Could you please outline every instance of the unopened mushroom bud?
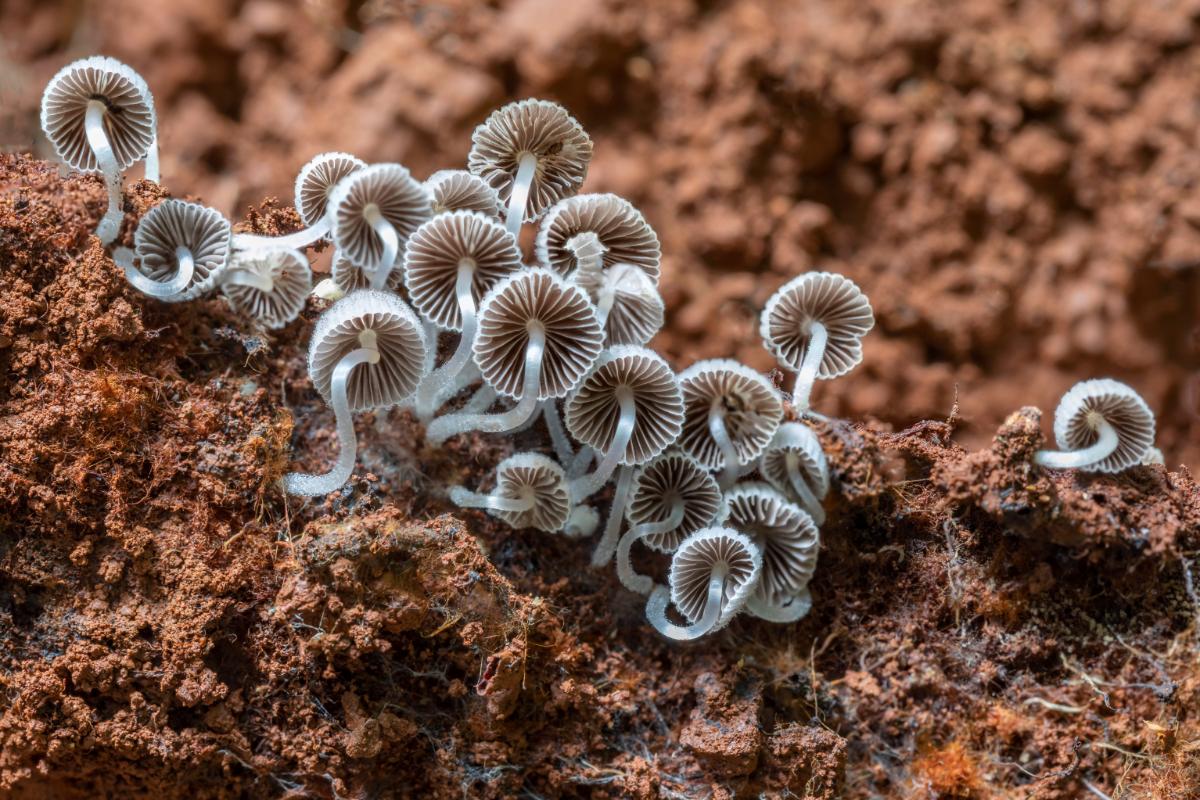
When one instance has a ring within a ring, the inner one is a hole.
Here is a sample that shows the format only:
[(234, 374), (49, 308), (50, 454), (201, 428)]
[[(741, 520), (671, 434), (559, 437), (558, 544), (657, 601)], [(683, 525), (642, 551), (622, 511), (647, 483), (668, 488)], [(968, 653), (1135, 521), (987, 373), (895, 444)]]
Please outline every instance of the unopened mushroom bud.
[(475, 211), (493, 219), (504, 219), (505, 207), (495, 189), (480, 177), (466, 170), (440, 170), (429, 177), (423, 184), (431, 199), (433, 214), (439, 214), (451, 211)]
[(487, 495), (472, 492), (459, 485), (450, 489), (450, 499), (460, 507), (484, 508), (514, 528), (533, 528), (552, 533), (562, 530), (567, 523), (572, 510), (565, 474), (558, 464), (542, 455), (533, 453), (522, 453), (508, 457), (497, 466), (497, 483), (495, 491)]
[(152, 208), (142, 219), (135, 232), (133, 254), (123, 248), (114, 253), (114, 258), (123, 266), (128, 282), (142, 293), (167, 302), (181, 302), (202, 296), (215, 288), (229, 261), (231, 233), (230, 223), (216, 210), (198, 204), (168, 198)]
[(295, 206), (307, 228), (284, 236), (266, 236), (250, 234), (238, 234), (235, 238), (234, 246), (244, 249), (302, 249), (328, 236), (331, 228), (330, 199), (335, 187), (343, 178), (366, 167), (366, 162), (350, 154), (339, 152), (327, 152), (316, 156), (303, 166), (297, 176), (294, 190)]
[(222, 291), (236, 310), (255, 320), (268, 329), (281, 329), (297, 317), (303, 309), (308, 295), (312, 289), (312, 272), (307, 259), (297, 250), (262, 250), (241, 255), (233, 260), (220, 278)]
[(1054, 432), (1060, 451), (1038, 451), (1034, 461), (1044, 467), (1059, 469), (1077, 469), (1095, 472), (1114, 473), (1142, 463), (1153, 444), (1155, 433), (1155, 418), (1147, 404), (1131, 387), (1112, 379), (1094, 379), (1077, 383), (1063, 397), (1055, 413)]
[[(673, 556), (669, 574), (669, 587), (657, 587), (651, 594), (646, 607), (647, 620), (663, 635), (676, 640), (693, 640), (722, 627), (743, 607), (757, 586), (762, 569), (762, 558), (758, 547), (744, 535), (732, 529), (713, 527), (697, 531), (682, 542)], [(681, 626), (669, 621), (666, 614), (668, 602), (672, 602), (689, 624)]]
[(810, 513), (817, 525), (823, 524), (825, 517), (822, 501), (828, 492), (830, 481), (828, 463), (819, 440), (814, 432), (804, 424), (789, 422), (781, 425), (760, 460), (760, 473), (774, 488), (796, 501)]

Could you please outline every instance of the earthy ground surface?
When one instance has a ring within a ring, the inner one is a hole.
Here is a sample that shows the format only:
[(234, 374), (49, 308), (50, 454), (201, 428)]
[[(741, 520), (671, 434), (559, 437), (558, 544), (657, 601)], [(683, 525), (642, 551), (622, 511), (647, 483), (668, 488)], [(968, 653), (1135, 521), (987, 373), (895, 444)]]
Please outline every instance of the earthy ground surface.
[[(36, 103), (47, 78), (69, 59), (99, 51), (125, 59), (149, 79), (161, 114), (164, 188), (243, 218), (271, 194), (283, 199), (250, 215), (252, 226), (288, 226), (291, 179), (311, 154), (333, 148), (408, 164), (419, 175), (464, 163), (471, 128), (505, 100), (536, 94), (565, 102), (597, 140), (588, 189), (618, 191), (643, 209), (663, 240), (668, 327), (655, 343), (680, 369), (701, 356), (732, 355), (769, 370), (755, 332), (756, 309), (782, 280), (816, 265), (848, 274), (871, 296), (879, 321), (856, 373), (816, 389), (817, 407), (844, 418), (821, 431), (836, 470), (811, 616), (795, 627), (743, 621), (688, 648), (665, 644), (642, 622), (640, 602), (607, 573), (587, 569), (588, 544), (500, 527), (478, 513), (449, 517), (444, 485), (479, 481), (514, 442), (470, 439), (430, 452), (404, 414), (360, 417), (361, 466), (350, 488), (319, 503), (285, 502), (271, 484), (288, 467), (322, 468), (332, 445), (331, 420), (305, 377), (302, 356), (318, 305), (281, 333), (263, 336), (215, 300), (170, 307), (137, 296), (88, 233), (104, 208), (102, 186), (21, 157), (0, 160), (0, 797), (699, 797), (1200, 798), (1200, 491), (1185, 464), (1200, 465), (1200, 46), (1200, 3), (639, 3), (531, 0), (500, 4), (187, 2), (53, 5), (11, 0), (0, 11), (0, 143), (47, 156), (36, 134)], [(1167, 467), (1141, 467), (1118, 477), (1050, 476), (1028, 466), (1061, 392), (1076, 380), (1101, 374), (1131, 382), (1157, 411)], [(130, 189), (130, 217), (140, 215), (164, 193), (145, 183)]]

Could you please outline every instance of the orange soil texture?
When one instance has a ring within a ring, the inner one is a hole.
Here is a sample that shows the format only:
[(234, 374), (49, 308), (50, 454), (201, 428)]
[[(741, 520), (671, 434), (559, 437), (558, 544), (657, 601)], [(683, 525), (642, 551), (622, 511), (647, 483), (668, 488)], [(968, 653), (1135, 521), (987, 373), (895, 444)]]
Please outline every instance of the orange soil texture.
[[(93, 50), (123, 58), (146, 76), (159, 104), (166, 189), (241, 216), (268, 194), (288, 197), (294, 171), (316, 151), (341, 148), (372, 161), (401, 160), (419, 175), (464, 163), (471, 127), (505, 100), (536, 94), (565, 102), (597, 140), (588, 190), (620, 192), (641, 208), (663, 238), (668, 327), (655, 343), (680, 369), (699, 356), (730, 355), (769, 370), (754, 329), (757, 310), (777, 284), (812, 266), (847, 273), (872, 297), (879, 321), (857, 372), (816, 389), (817, 408), (845, 417), (821, 428), (835, 474), (811, 616), (794, 627), (739, 620), (718, 636), (681, 648), (658, 639), (611, 573), (588, 570), (589, 544), (500, 526), (479, 513), (449, 515), (440, 487), (482, 483), (500, 457), (541, 440), (461, 438), (429, 451), (405, 414), (360, 415), (361, 467), (349, 487), (321, 503), (284, 502), (271, 484), (290, 465), (323, 469), (334, 444), (330, 418), (304, 376), (303, 353), (319, 304), (279, 334), (261, 335), (215, 300), (169, 307), (134, 294), (89, 233), (106, 204), (101, 184), (19, 156), (0, 163), (0, 796), (27, 797), (1074, 797), (1191, 798), (1200, 784), (1200, 492), (1184, 464), (1200, 464), (1200, 208), (1199, 3), (620, 3), (389, 4), (180, 2), (47, 5), (17, 0), (0, 9), (5, 79), (0, 139), (36, 153), (36, 99), (55, 68)], [(1074, 380), (1099, 374), (1131, 382), (1157, 411), (1167, 464), (1109, 477), (1045, 474), (1028, 466), (1050, 422), (1041, 415)], [(250, 228), (294, 228), (294, 212), (268, 203), (247, 215)], [(139, 183), (127, 195), (131, 222), (164, 194)]]

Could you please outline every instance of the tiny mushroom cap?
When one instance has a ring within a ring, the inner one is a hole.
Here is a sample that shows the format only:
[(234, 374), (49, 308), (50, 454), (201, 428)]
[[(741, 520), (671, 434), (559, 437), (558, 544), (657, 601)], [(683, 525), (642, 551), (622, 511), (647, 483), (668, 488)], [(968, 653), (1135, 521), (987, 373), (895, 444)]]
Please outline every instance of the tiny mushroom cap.
[(663, 327), (665, 308), (662, 298), (653, 282), (645, 272), (635, 266), (627, 264), (616, 264), (605, 271), (600, 288), (595, 293), (601, 313), (608, 310), (604, 320), (606, 344), (610, 346), (623, 344), (644, 345)]
[(602, 351), (603, 334), (593, 305), (582, 290), (547, 269), (525, 268), (495, 284), (480, 304), (478, 332), (473, 346), (474, 358), (485, 382), (502, 395), (513, 398), (521, 396), (525, 376), (526, 352), (532, 329), (539, 328), (545, 337), (538, 396), (539, 400), (565, 396), (582, 378)]
[[(659, 239), (642, 214), (628, 201), (613, 194), (585, 194), (561, 200), (549, 210), (539, 229), (535, 242), (535, 255), (539, 264), (552, 268), (564, 275), (570, 274), (577, 266), (576, 254), (571, 244), (575, 237), (585, 233), (594, 233), (604, 249), (603, 264), (606, 268), (618, 263), (632, 264), (642, 270), (656, 286), (660, 274), (661, 250)], [(599, 276), (589, 277), (582, 275), (577, 280), (591, 292), (596, 286), (586, 284), (587, 280), (597, 281)]]
[(1036, 462), (1049, 468), (1076, 468), (1097, 472), (1114, 473), (1142, 463), (1153, 446), (1155, 431), (1154, 415), (1140, 395), (1126, 384), (1110, 379), (1095, 379), (1078, 382), (1063, 397), (1055, 413), (1054, 431), (1060, 452), (1042, 451), (1036, 454)]
[(508, 457), (497, 466), (497, 484), (495, 492), (499, 496), (516, 500), (529, 499), (533, 503), (529, 509), (521, 511), (498, 510), (493, 513), (513, 528), (532, 528), (551, 533), (562, 530), (571, 514), (572, 508), (568, 492), (566, 475), (560, 465), (545, 456), (534, 453), (521, 453)]
[[(347, 294), (355, 290), (370, 288), (370, 277), (364, 269), (345, 257), (339, 252), (335, 252), (332, 265), (331, 276), (334, 283), (342, 293)], [(397, 292), (403, 284), (403, 272), (399, 269), (392, 269), (389, 273), (384, 287), (389, 291)]]
[(780, 426), (770, 444), (761, 457), (760, 470), (763, 477), (778, 491), (798, 502), (809, 511), (820, 524), (822, 515), (820, 502), (828, 493), (830, 482), (828, 463), (820, 442), (815, 433), (805, 424), (788, 421)]
[(710, 470), (728, 467), (723, 450), (711, 433), (710, 416), (714, 412), (719, 415), (740, 464), (747, 464), (757, 458), (769, 444), (783, 417), (783, 407), (779, 393), (765, 377), (738, 362), (726, 358), (699, 361), (679, 374), (685, 405), (685, 420), (678, 446)]
[(215, 210), (198, 204), (175, 199), (168, 199), (159, 203), (144, 216), (134, 234), (135, 253), (141, 263), (131, 279), (139, 289), (143, 288), (145, 280), (164, 285), (188, 275), (186, 282), (175, 287), (175, 291), (167, 296), (154, 291), (154, 295), (168, 302), (191, 300), (213, 290), (228, 264), (231, 242), (231, 226), (227, 219)]
[(678, 527), (668, 532), (647, 535), (640, 540), (649, 547), (663, 553), (674, 552), (683, 538), (711, 524), (720, 510), (722, 498), (717, 482), (703, 466), (693, 458), (677, 450), (672, 450), (658, 456), (643, 465), (635, 476), (630, 498), (626, 506), (626, 517), (631, 525), (661, 522), (669, 517), (676, 502), (681, 503), (683, 508), (682, 521)]
[(748, 483), (737, 485), (725, 494), (718, 521), (745, 533), (759, 547), (763, 555), (762, 573), (756, 593), (767, 605), (782, 605), (806, 588), (816, 569), (819, 544), (819, 532), (812, 518), (804, 509), (790, 502), (780, 493), (766, 484)]
[(460, 210), (476, 211), (493, 218), (501, 218), (504, 213), (504, 206), (496, 190), (480, 177), (465, 170), (440, 170), (429, 177), (424, 183), (424, 187), (430, 195), (434, 214)]
[(801, 369), (815, 322), (825, 327), (828, 338), (816, 375), (822, 379), (830, 379), (846, 374), (862, 360), (862, 337), (874, 327), (873, 311), (866, 297), (855, 283), (841, 275), (824, 272), (811, 272), (799, 276), (781, 287), (768, 301), (761, 315), (760, 332), (766, 346), (783, 365), (793, 370)]
[(254, 251), (236, 259), (225, 273), (222, 290), (235, 308), (270, 329), (282, 328), (297, 317), (303, 309), (308, 295), (312, 289), (312, 273), (307, 259), (295, 249)]
[(319, 319), (312, 334), (308, 362), (310, 378), (322, 397), (329, 403), (333, 371), (343, 357), (359, 348), (368, 347), (378, 350), (378, 360), (373, 363), (363, 363), (350, 374), (347, 386), (347, 400), (351, 411), (385, 408), (401, 403), (414, 391), (424, 373), (427, 343), (423, 327), (414, 312), (396, 295), (384, 291), (362, 290), (352, 293), (333, 304)]
[(330, 196), (337, 185), (343, 178), (366, 167), (366, 162), (352, 155), (341, 152), (328, 152), (317, 155), (301, 168), (295, 182), (295, 205), (305, 225), (315, 225), (324, 218), (329, 207)]
[(619, 346), (603, 352), (583, 379), (570, 394), (565, 405), (565, 425), (574, 438), (599, 452), (608, 452), (618, 435), (618, 424), (623, 414), (621, 393), (627, 393), (636, 411), (632, 431), (618, 463), (628, 466), (641, 464), (660, 454), (678, 438), (683, 421), (683, 401), (676, 375), (658, 353), (641, 347)]
[(495, 219), (474, 211), (453, 211), (436, 215), (418, 228), (408, 240), (404, 258), (404, 280), (414, 306), (420, 314), (442, 329), (456, 331), (463, 330), (463, 315), (457, 295), (457, 285), (461, 266), (470, 268), (471, 291), (476, 305), (487, 291), (503, 278), (521, 269), (521, 255), (514, 237)]
[(724, 576), (724, 590), (718, 622), (708, 631), (717, 630), (741, 609), (757, 587), (762, 569), (762, 558), (760, 550), (748, 537), (730, 528), (711, 527), (699, 530), (688, 537), (681, 543), (673, 555), (668, 578), (671, 599), (681, 614), (690, 622), (695, 623), (703, 617), (709, 594), (710, 583), (716, 573)]
[(332, 206), (332, 238), (342, 255), (361, 267), (373, 271), (383, 268), (390, 269), (394, 264), (385, 264), (388, 244), (379, 231), (381, 226), (390, 226), (401, 243), (432, 215), (429, 195), (403, 165), (392, 163), (372, 165), (350, 173), (336, 185), (328, 200)]

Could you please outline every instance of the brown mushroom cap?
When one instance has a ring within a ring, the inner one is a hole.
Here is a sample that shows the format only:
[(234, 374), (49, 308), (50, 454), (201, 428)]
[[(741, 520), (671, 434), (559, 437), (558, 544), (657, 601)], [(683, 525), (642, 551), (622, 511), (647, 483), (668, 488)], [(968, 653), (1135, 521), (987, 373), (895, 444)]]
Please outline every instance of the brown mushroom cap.
[(1054, 430), (1058, 446), (1065, 451), (1083, 450), (1095, 443), (1100, 436), (1097, 430), (1099, 418), (1105, 421), (1117, 432), (1118, 444), (1114, 452), (1086, 469), (1098, 472), (1118, 472), (1141, 463), (1153, 445), (1156, 427), (1154, 414), (1137, 392), (1127, 385), (1111, 379), (1094, 379), (1076, 383), (1062, 398), (1055, 414)]
[(146, 156), (156, 137), (156, 118), (152, 96), (144, 80), (128, 66), (112, 58), (95, 56), (73, 62), (60, 70), (49, 82), (42, 97), (41, 125), (59, 157), (72, 168), (87, 172), (99, 171), (100, 165), (87, 139), (85, 128), (85, 118), (89, 102), (97, 99), (105, 103), (104, 126), (119, 168), (124, 170)]
[(334, 188), (329, 201), (333, 207), (332, 239), (344, 257), (361, 266), (374, 267), (383, 258), (384, 244), (364, 215), (367, 207), (373, 204), (379, 208), (380, 213), (396, 230), (402, 244), (432, 213), (429, 196), (418, 182), (413, 179), (407, 169), (400, 164), (387, 163), (368, 166), (346, 176)]
[(778, 391), (761, 375), (739, 363), (728, 359), (713, 359), (698, 362), (682, 372), (679, 377), (685, 405), (685, 420), (678, 446), (709, 469), (722, 469), (725, 465), (724, 456), (709, 432), (709, 412), (715, 400), (724, 410), (725, 427), (742, 464), (749, 463), (759, 456), (771, 440), (782, 418), (783, 406)]
[(536, 157), (537, 164), (525, 213), (525, 222), (535, 221), (555, 202), (578, 191), (585, 178), (592, 153), (592, 141), (580, 125), (558, 104), (542, 100), (528, 99), (506, 105), (492, 113), (473, 133), (467, 168), (497, 190), (502, 201), (507, 205), (522, 156), (529, 153)]
[(366, 162), (350, 154), (339, 152), (328, 152), (317, 155), (302, 167), (295, 182), (294, 194), (296, 208), (305, 225), (314, 225), (324, 217), (329, 206), (329, 199), (336, 185), (345, 177), (367, 166)]
[(492, 218), (500, 218), (504, 215), (505, 209), (496, 190), (480, 177), (465, 170), (440, 170), (429, 177), (424, 183), (424, 187), (430, 195), (434, 214), (460, 210), (476, 211)]
[(572, 512), (566, 475), (560, 465), (543, 455), (532, 453), (521, 453), (508, 457), (497, 466), (497, 485), (495, 493), (500, 496), (512, 499), (521, 499), (528, 496), (534, 500), (534, 507), (527, 511), (517, 512), (498, 510), (490, 512), (514, 528), (533, 528), (552, 533), (562, 530)]
[(804, 509), (790, 502), (780, 493), (766, 484), (750, 483), (737, 485), (726, 493), (719, 518), (720, 522), (746, 534), (762, 551), (762, 573), (756, 593), (768, 604), (782, 604), (799, 594), (808, 584), (816, 570), (819, 545), (819, 532), (812, 518)]
[(831, 379), (847, 373), (862, 360), (862, 339), (874, 325), (874, 317), (869, 301), (856, 284), (841, 275), (824, 272), (812, 272), (801, 275), (781, 287), (769, 300), (761, 315), (760, 332), (766, 346), (785, 367), (799, 371), (811, 336), (811, 324), (818, 322), (825, 327), (828, 339), (817, 374), (820, 379)]
[(757, 547), (744, 535), (730, 528), (711, 527), (699, 530), (681, 542), (672, 559), (668, 578), (672, 601), (684, 617), (693, 623), (701, 619), (708, 597), (709, 582), (715, 569), (722, 568), (726, 574), (724, 603), (721, 618), (725, 622), (740, 609), (756, 588), (761, 570), (761, 554)]
[(661, 296), (648, 276), (636, 266), (625, 264), (616, 264), (606, 270), (603, 279), (606, 286), (603, 291), (613, 291), (613, 300), (604, 324), (607, 346), (622, 345), (643, 345), (650, 341), (661, 329), (664, 323), (665, 307)]
[[(567, 244), (580, 233), (594, 233), (605, 250), (603, 261), (605, 268), (620, 263), (631, 264), (639, 268), (657, 285), (661, 269), (661, 246), (656, 234), (639, 211), (627, 201), (614, 194), (585, 194), (561, 200), (548, 211), (539, 229), (535, 242), (535, 254), (539, 264), (552, 268), (564, 275), (570, 274), (576, 266), (576, 257)], [(577, 280), (590, 293), (598, 287), (588, 284), (586, 275), (580, 275)]]
[(545, 345), (539, 385), (539, 400), (565, 396), (579, 381), (601, 353), (603, 336), (594, 307), (583, 291), (549, 270), (525, 268), (500, 281), (486, 295), (480, 305), (478, 332), (473, 346), (474, 358), (485, 381), (499, 393), (514, 398), (521, 395), (525, 373), (525, 355), (530, 336), (530, 325), (540, 324), (545, 332)]
[(214, 289), (221, 272), (227, 267), (231, 245), (231, 225), (217, 210), (197, 204), (169, 198), (159, 203), (142, 218), (134, 234), (135, 253), (140, 262), (137, 269), (148, 278), (162, 282), (170, 280), (178, 271), (177, 247), (186, 247), (191, 253), (195, 265), (192, 277), (185, 291), (164, 300), (172, 302), (194, 299)]
[(683, 520), (679, 527), (667, 533), (644, 536), (641, 541), (651, 548), (664, 553), (674, 552), (683, 538), (711, 524), (716, 517), (721, 506), (722, 496), (716, 480), (703, 466), (693, 458), (675, 449), (655, 457), (637, 471), (626, 508), (626, 517), (631, 525), (666, 521), (677, 498), (683, 505)]
[(225, 284), (222, 290), (233, 306), (240, 312), (256, 320), (269, 330), (282, 328), (297, 317), (303, 309), (312, 287), (312, 273), (307, 259), (296, 250), (255, 250), (239, 258), (231, 265), (231, 269), (243, 270), (271, 278), (273, 289), (268, 292), (256, 287), (239, 284)]
[(792, 492), (788, 472), (788, 456), (794, 457), (797, 467), (816, 498), (823, 498), (829, 490), (829, 471), (826, 456), (816, 435), (811, 429), (802, 423), (790, 422), (781, 425), (761, 458), (760, 471), (767, 481), (786, 495)]
[(641, 464), (660, 454), (679, 437), (683, 416), (683, 401), (676, 376), (669, 366), (657, 353), (642, 347), (619, 346), (603, 352), (588, 373), (568, 397), (565, 407), (565, 425), (576, 439), (599, 452), (607, 452), (614, 440), (621, 413), (619, 391), (626, 388), (632, 395), (637, 414), (633, 431), (620, 463), (627, 466)]

